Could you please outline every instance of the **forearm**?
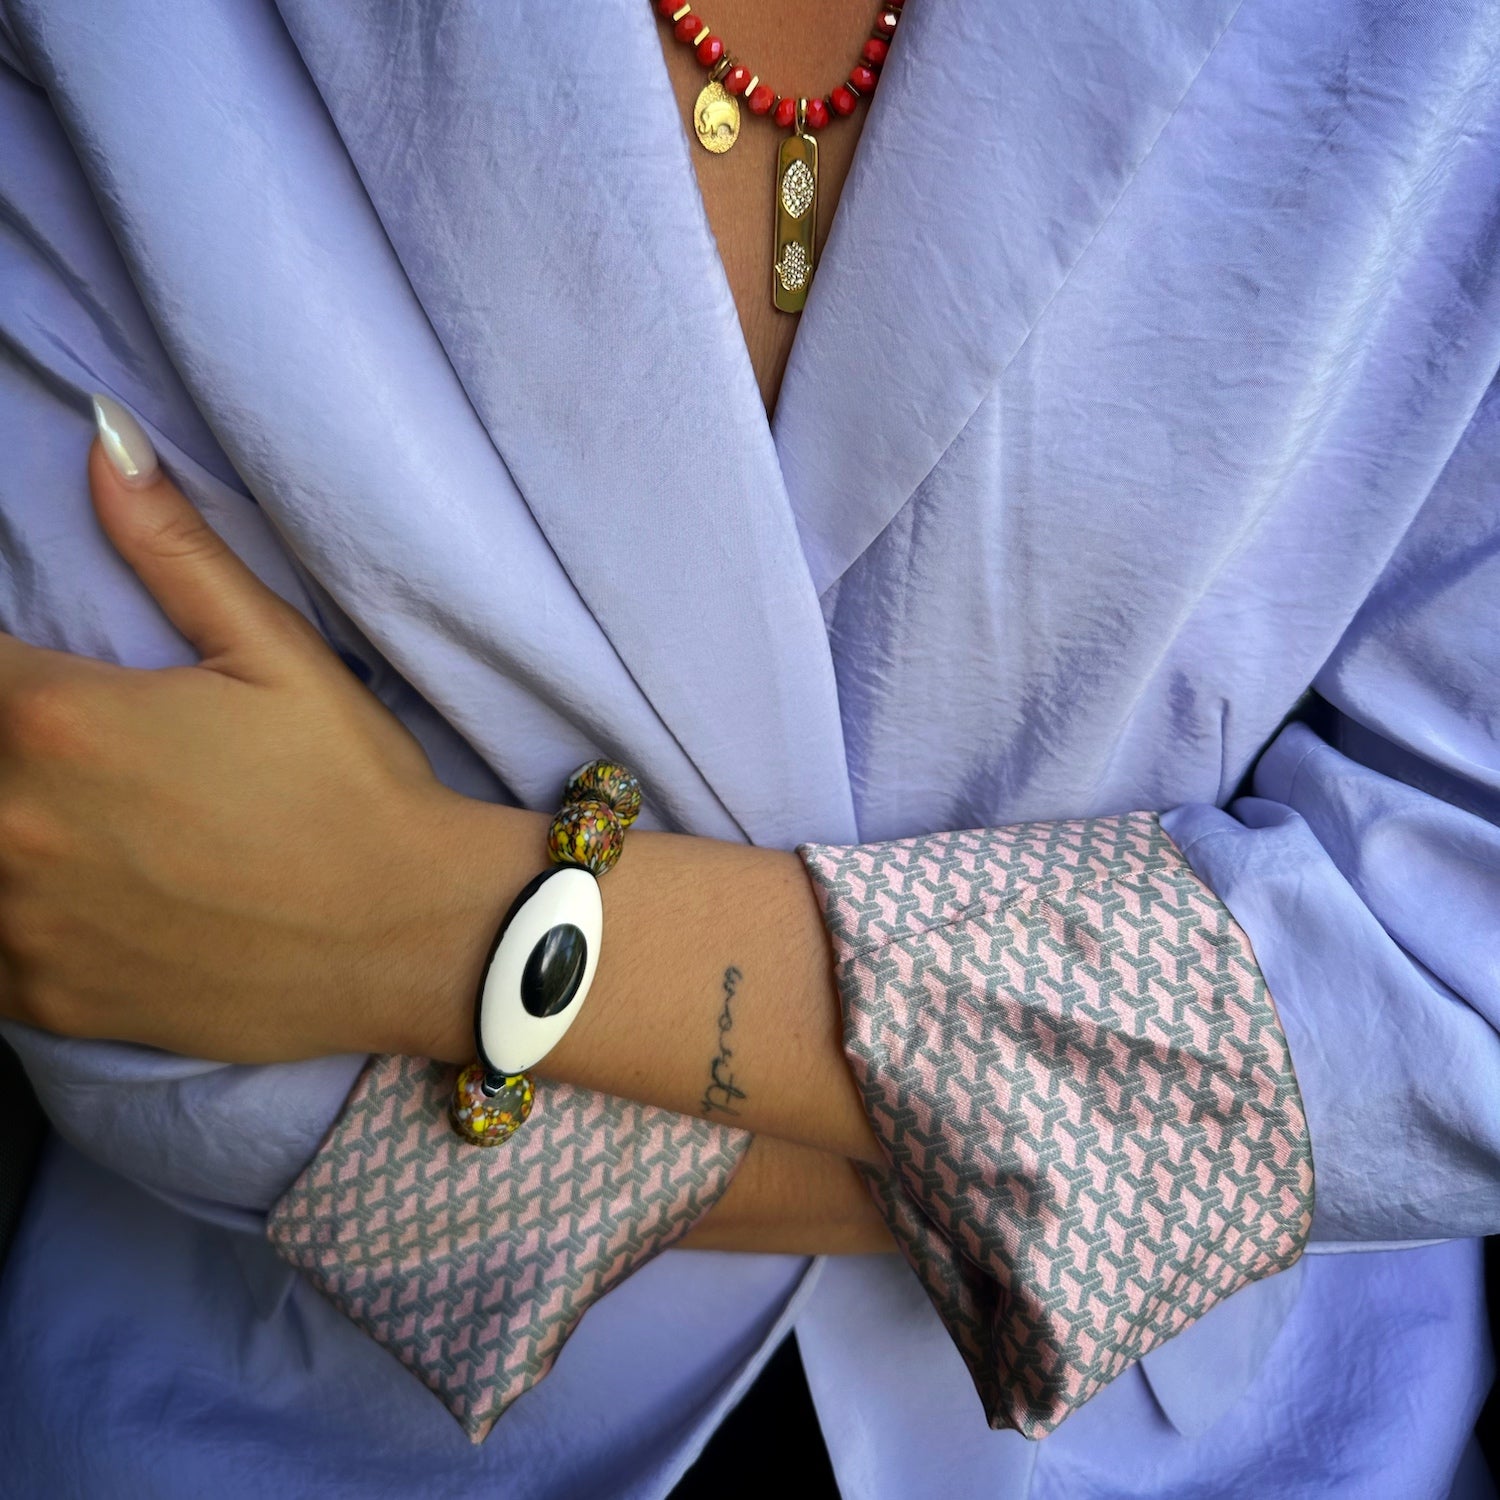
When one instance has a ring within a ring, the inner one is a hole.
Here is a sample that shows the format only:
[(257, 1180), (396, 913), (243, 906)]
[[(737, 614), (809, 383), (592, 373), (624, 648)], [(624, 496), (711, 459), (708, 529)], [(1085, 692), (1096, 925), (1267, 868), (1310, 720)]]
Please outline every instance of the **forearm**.
[(873, 1198), (847, 1158), (766, 1136), (757, 1136), (722, 1197), (685, 1237), (675, 1243), (677, 1248), (745, 1252), (830, 1255), (896, 1252), (897, 1248)]
[[(634, 831), (618, 864), (602, 881), (606, 937), (592, 991), (574, 1026), (535, 1070), (540, 1075), (713, 1120), (846, 1158), (883, 1163), (842, 1052), (840, 1011), (828, 938), (801, 860), (796, 854), (674, 834)], [(495, 926), (517, 891), (545, 864), (546, 816), (456, 798), (450, 823), (434, 833), (445, 851), (439, 939), (450, 981), (408, 1009), (403, 1050), (457, 1063), (473, 1057), (473, 994)], [(432, 931), (426, 932), (413, 974), (433, 971)]]

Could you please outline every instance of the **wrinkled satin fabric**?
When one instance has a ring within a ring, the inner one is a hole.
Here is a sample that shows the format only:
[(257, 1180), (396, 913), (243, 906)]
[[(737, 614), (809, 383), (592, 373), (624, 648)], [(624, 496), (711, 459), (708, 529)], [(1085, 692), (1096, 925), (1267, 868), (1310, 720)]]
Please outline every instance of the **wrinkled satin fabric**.
[(1035, 1444), (988, 1427), (960, 1360), (908, 1267), (893, 1257), (801, 1258), (666, 1252), (593, 1307), (549, 1374), (472, 1450), (429, 1392), (273, 1262), (263, 1215), (313, 1154), (365, 1059), (241, 1069), (7, 1027), (58, 1129), (0, 1290), (0, 1444), (37, 1491), (403, 1494), (504, 1474), (514, 1495), (663, 1495), (792, 1323), (845, 1495), (1439, 1495), (1453, 1490), (1490, 1368), (1476, 1236), (1500, 1228), (1499, 841), (1500, 30), (1488, 1), (911, 0), (882, 75), (769, 424), (702, 204), (650, 6), (615, 0), (577, 16), (540, 3), (374, 8), (326, 2), (6, 0), (0, 6), (0, 625), (28, 640), (146, 667), (192, 658), (93, 522), (82, 467), (95, 388), (137, 411), (171, 472), (257, 572), (312, 617), (460, 790), (540, 808), (566, 770), (599, 753), (623, 757), (652, 789), (655, 825), (786, 848), (1150, 808), (1247, 933), (1286, 1027), (1318, 1168), (1312, 1255), (1224, 1303)]

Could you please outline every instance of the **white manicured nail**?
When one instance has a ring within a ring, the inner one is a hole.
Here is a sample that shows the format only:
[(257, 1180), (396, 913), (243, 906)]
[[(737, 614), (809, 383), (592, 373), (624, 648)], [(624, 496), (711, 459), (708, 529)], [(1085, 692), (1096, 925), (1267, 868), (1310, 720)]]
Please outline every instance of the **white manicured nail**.
[(124, 483), (130, 487), (141, 488), (155, 482), (159, 469), (157, 455), (151, 442), (134, 417), (123, 405), (105, 394), (95, 394), (91, 397), (99, 436), (107, 458)]

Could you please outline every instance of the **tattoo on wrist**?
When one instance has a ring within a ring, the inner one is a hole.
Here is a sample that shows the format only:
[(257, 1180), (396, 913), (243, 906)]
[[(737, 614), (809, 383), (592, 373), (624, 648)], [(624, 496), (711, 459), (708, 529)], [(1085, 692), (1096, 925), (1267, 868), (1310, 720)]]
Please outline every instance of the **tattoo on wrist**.
[(725, 970), (722, 983), (723, 999), (717, 1022), (719, 1036), (718, 1049), (710, 1064), (710, 1081), (705, 1089), (700, 1106), (705, 1116), (716, 1109), (731, 1116), (740, 1112), (733, 1107), (732, 1101), (746, 1098), (745, 1092), (736, 1085), (731, 1063), (733, 1052), (726, 1039), (734, 1023), (731, 1004), (742, 976), (740, 969), (731, 965)]

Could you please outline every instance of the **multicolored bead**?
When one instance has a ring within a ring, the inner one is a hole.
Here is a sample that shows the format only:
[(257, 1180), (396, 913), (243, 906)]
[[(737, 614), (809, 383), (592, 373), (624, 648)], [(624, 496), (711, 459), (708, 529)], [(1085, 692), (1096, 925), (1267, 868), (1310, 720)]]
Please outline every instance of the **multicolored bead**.
[(450, 1121), (457, 1132), (466, 1142), (483, 1147), (495, 1146), (507, 1140), (530, 1115), (534, 1098), (533, 1086), (529, 1074), (507, 1075), (500, 1079), (498, 1091), (490, 1095), (484, 1088), (485, 1066), (477, 1060), (465, 1067), (457, 1078), (449, 1106)]
[(586, 799), (568, 803), (553, 818), (548, 831), (548, 853), (555, 862), (581, 865), (600, 877), (614, 866), (623, 848), (625, 826), (608, 802)]
[(601, 758), (580, 767), (567, 779), (563, 799), (565, 803), (594, 800), (606, 803), (614, 812), (622, 827), (628, 829), (635, 820), (642, 806), (642, 790), (638, 779), (620, 763)]

